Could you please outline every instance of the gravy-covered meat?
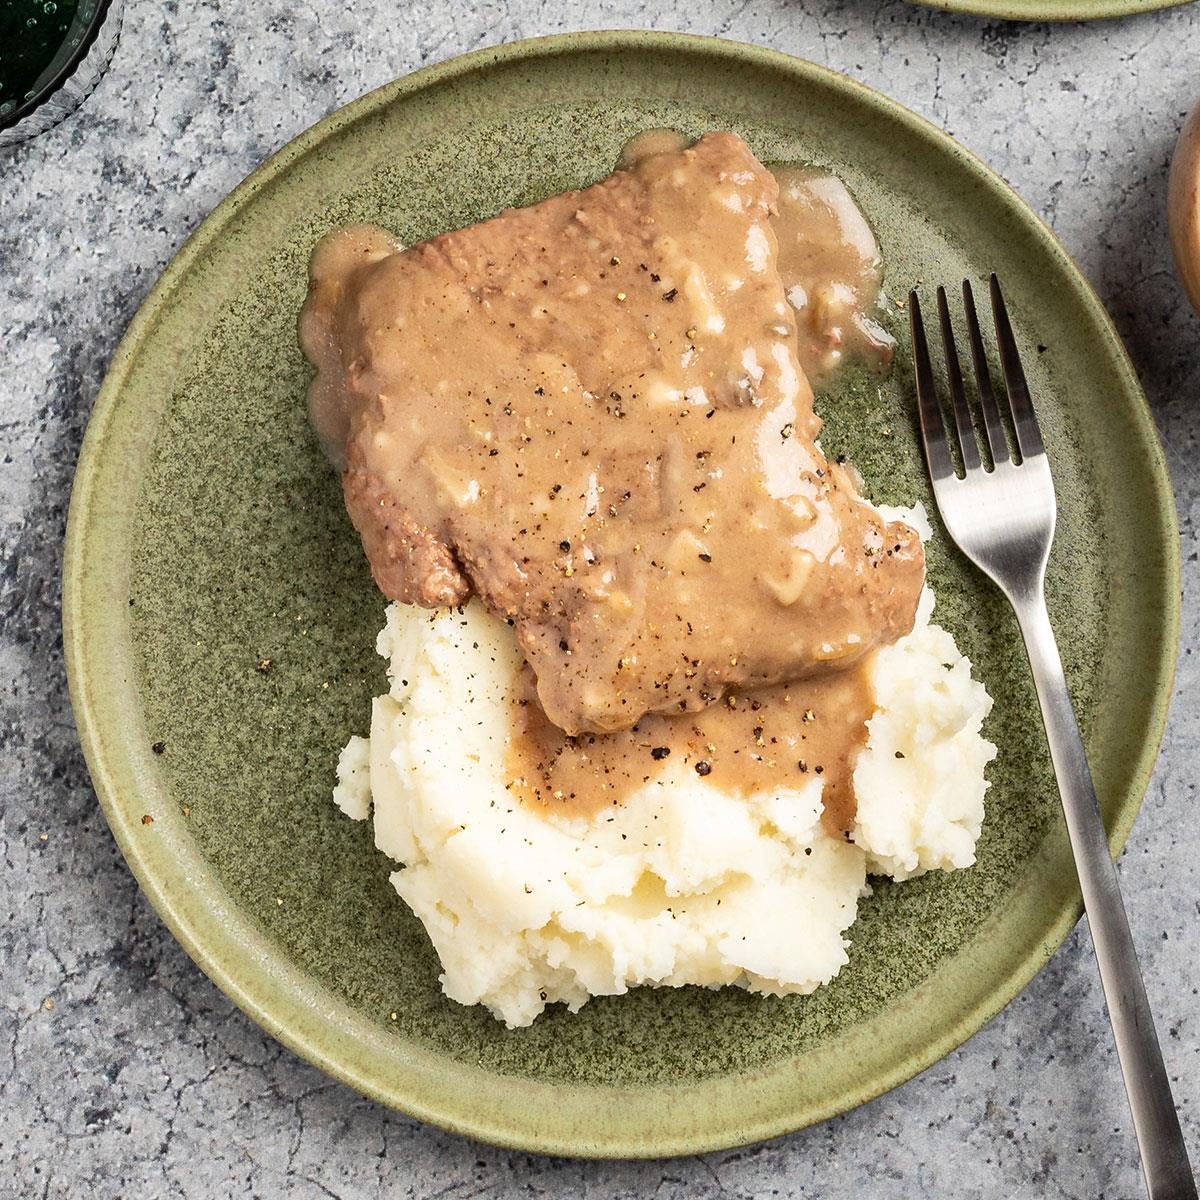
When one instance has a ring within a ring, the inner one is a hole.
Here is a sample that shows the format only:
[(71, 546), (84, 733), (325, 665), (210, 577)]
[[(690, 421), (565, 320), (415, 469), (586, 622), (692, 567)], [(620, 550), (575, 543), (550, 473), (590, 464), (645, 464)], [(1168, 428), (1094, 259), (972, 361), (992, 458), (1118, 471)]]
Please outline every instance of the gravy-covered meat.
[(797, 328), (777, 265), (775, 180), (736, 135), (713, 132), (686, 149), (659, 136), (635, 142), (618, 170), (598, 184), (399, 251), (381, 231), (358, 228), (333, 234), (314, 253), (300, 338), (318, 372), (310, 398), (314, 422), (342, 471), (346, 503), (381, 589), (391, 598), (429, 606), (459, 603), (474, 591), (513, 623), (548, 718), (567, 733), (628, 729), (646, 713), (690, 713), (721, 699), (728, 689), (767, 686), (844, 667), (911, 629), (924, 571), (920, 540), (907, 525), (886, 522), (858, 497), (850, 475), (814, 445), (820, 426), (797, 354)]

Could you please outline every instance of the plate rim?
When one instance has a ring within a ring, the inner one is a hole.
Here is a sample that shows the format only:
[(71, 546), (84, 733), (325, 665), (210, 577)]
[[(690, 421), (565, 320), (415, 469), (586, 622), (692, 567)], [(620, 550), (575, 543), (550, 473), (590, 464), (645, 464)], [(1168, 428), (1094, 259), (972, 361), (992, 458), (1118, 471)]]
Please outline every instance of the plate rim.
[[(1164, 731), (1179, 648), (1180, 574), (1177, 516), (1164, 454), (1149, 406), (1117, 330), (1089, 281), (1047, 225), (1001, 176), (935, 124), (878, 91), (838, 71), (770, 48), (702, 35), (627, 29), (558, 34), (479, 49), (420, 69), (373, 90), (326, 116), (285, 144), (232, 190), (184, 242), (140, 305), (114, 353), (89, 418), (72, 487), (63, 560), (63, 643), (71, 702), (92, 783), (121, 852), (147, 898), (178, 942), (212, 982), (254, 1021), (297, 1055), (364, 1095), (428, 1123), (487, 1142), (527, 1151), (595, 1158), (643, 1158), (692, 1154), (763, 1141), (845, 1113), (919, 1074), (967, 1040), (1019, 994), (1058, 949), (1083, 911), (1077, 888), (1042, 940), (1034, 940), (987, 996), (871, 1080), (803, 1113), (764, 1101), (752, 1120), (736, 1115), (708, 1126), (641, 1135), (545, 1133), (491, 1114), (485, 1120), (414, 1096), (415, 1077), (437, 1065), (414, 1049), (406, 1063), (413, 1075), (383, 1088), (329, 1052), (330, 1028), (311, 1028), (296, 1009), (287, 1022), (279, 1017), (280, 1000), (268, 1003), (238, 976), (269, 952), (284, 957), (264, 936), (255, 940), (248, 915), (235, 936), (197, 925), (155, 860), (180, 832), (166, 822), (162, 841), (141, 840), (126, 783), (136, 783), (135, 763), (113, 760), (105, 744), (105, 716), (89, 694), (85, 596), (89, 560), (87, 543), (103, 444), (130, 369), (165, 304), (198, 257), (256, 193), (273, 182), (290, 164), (340, 129), (411, 94), (506, 63), (580, 53), (685, 52), (755, 65), (830, 87), (900, 124), (955, 158), (979, 181), (1018, 209), (1030, 231), (1074, 279), (1120, 369), (1122, 388), (1140, 401), (1148, 450), (1156, 465), (1149, 489), (1165, 544), (1164, 627), (1146, 739), (1108, 833), (1113, 854), (1123, 847), (1148, 786)], [(750, 1084), (782, 1069), (635, 1089), (662, 1097), (712, 1090), (729, 1081)], [(526, 1089), (576, 1087), (521, 1079), (510, 1086)], [(596, 1088), (596, 1092), (616, 1097), (622, 1088)]]
[(910, 0), (920, 7), (966, 16), (1029, 23), (1048, 23), (1057, 24), (1126, 18), (1186, 5), (1196, 0), (1062, 0), (1061, 4), (1052, 0)]

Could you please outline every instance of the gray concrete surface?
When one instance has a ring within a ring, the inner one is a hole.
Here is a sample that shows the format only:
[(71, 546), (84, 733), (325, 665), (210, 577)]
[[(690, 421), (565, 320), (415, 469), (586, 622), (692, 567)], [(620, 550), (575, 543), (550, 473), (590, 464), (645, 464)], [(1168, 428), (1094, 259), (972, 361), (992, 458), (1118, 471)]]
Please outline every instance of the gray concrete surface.
[(751, 1149), (671, 1162), (603, 1165), (544, 1159), (474, 1145), (375, 1107), (299, 1061), (247, 1021), (188, 960), (138, 893), (97, 809), (73, 730), (60, 655), (58, 569), (71, 474), (91, 402), (117, 337), (173, 251), (223, 195), (270, 152), (334, 107), (412, 68), (479, 46), (562, 29), (654, 25), (768, 44), (851, 73), (933, 119), (986, 158), (1050, 221), (1107, 301), (1140, 369), (1171, 457), (1185, 560), (1184, 649), (1163, 757), (1122, 865), (1132, 917), (1193, 1155), (1200, 1161), (1200, 1019), (1194, 770), (1200, 725), (1198, 681), (1200, 462), (1200, 322), (1188, 312), (1170, 270), (1163, 213), (1167, 159), (1186, 108), (1200, 96), (1200, 7), (1087, 26), (1016, 25), (945, 16), (891, 0), (634, 0), (316, 3), (131, 1), (116, 65), (84, 110), (57, 130), (0, 158), (0, 666), (0, 1196), (7, 1197), (764, 1197), (1136, 1197), (1142, 1186), (1087, 939), (1077, 932), (1028, 992), (966, 1046), (913, 1082), (838, 1121)]

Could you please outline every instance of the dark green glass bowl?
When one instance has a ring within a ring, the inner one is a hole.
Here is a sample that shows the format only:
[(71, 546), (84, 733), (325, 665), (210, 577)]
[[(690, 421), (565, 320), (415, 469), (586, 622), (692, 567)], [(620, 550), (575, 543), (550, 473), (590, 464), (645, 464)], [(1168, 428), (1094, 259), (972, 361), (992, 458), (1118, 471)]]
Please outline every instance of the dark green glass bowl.
[[(71, 115), (95, 88), (109, 66), (119, 38), (123, 0), (79, 0), (60, 39), (32, 79), (22, 79), (17, 92), (8, 96), (0, 86), (0, 147), (17, 143), (47, 130)], [(19, 35), (10, 29), (5, 32), (4, 45), (0, 47), (0, 85), (21, 77), (16, 59), (21, 49)], [(23, 6), (11, 5), (5, 19), (22, 21), (23, 9), (28, 7), (30, 23), (54, 14), (54, 0), (39, 1)]]

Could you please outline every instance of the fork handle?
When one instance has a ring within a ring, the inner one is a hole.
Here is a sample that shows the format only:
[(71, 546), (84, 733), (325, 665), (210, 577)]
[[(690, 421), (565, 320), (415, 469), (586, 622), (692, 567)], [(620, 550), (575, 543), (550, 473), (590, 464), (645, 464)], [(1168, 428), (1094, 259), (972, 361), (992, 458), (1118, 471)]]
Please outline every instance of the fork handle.
[(1079, 727), (1072, 707), (1057, 645), (1040, 584), (1032, 594), (1010, 597), (1015, 608), (1033, 672), (1100, 975), (1127, 1092), (1150, 1200), (1197, 1200), (1197, 1191), (1160, 1049)]

